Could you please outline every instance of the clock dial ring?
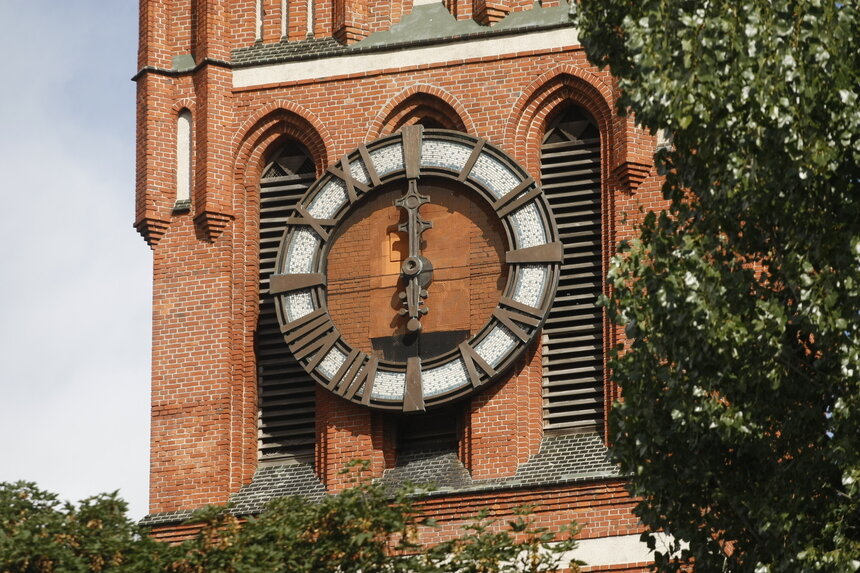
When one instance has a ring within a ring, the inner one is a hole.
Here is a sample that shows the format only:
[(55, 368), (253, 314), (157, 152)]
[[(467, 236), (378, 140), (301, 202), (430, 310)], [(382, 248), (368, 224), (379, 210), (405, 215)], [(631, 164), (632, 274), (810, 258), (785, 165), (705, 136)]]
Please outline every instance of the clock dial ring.
[[(463, 133), (444, 130), (424, 130), (416, 126), (360, 147), (342, 158), (310, 187), (287, 222), (270, 285), (284, 339), (305, 370), (320, 384), (347, 399), (376, 409), (414, 411), (450, 402), (476, 392), (505, 374), (533, 341), (545, 319), (554, 296), (562, 254), (551, 210), (538, 185), (520, 166), (491, 144)], [(489, 320), (465, 342), (433, 357), (396, 362), (372, 357), (349, 346), (328, 315), (326, 274), (328, 253), (335, 230), (364, 200), (379, 191), (410, 179), (445, 181), (481, 198), (495, 213), (504, 229), (508, 275), (501, 297)]]

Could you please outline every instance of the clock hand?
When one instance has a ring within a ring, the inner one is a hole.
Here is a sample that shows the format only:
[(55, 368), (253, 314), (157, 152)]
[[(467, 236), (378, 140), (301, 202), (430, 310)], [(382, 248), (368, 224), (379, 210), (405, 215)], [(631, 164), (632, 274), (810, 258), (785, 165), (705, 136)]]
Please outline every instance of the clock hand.
[(407, 324), (407, 329), (412, 332), (420, 331), (422, 327), (420, 317), (429, 311), (424, 305), (424, 300), (428, 295), (426, 289), (432, 277), (433, 266), (428, 259), (420, 254), (420, 244), (421, 234), (428, 229), (432, 228), (432, 222), (422, 219), (419, 213), (420, 206), (429, 202), (429, 197), (419, 194), (417, 190), (417, 182), (414, 178), (408, 180), (408, 190), (403, 196), (395, 201), (395, 205), (406, 210), (407, 214), (407, 222), (399, 225), (398, 230), (408, 234), (408, 256), (404, 261), (401, 267), (402, 275), (407, 282), (406, 289), (398, 294), (406, 307), (399, 310), (402, 317), (408, 315), (410, 319)]

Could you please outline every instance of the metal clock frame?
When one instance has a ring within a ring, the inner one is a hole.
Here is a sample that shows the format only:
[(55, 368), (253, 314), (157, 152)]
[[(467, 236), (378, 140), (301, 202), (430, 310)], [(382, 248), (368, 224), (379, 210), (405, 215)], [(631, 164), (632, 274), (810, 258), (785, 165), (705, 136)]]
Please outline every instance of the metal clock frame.
[[(407, 126), (395, 134), (361, 146), (343, 157), (314, 183), (297, 204), (295, 213), (289, 218), (280, 244), (275, 270), (270, 280), (270, 292), (274, 294), (277, 316), (284, 339), (302, 367), (324, 387), (346, 399), (378, 410), (414, 412), (446, 404), (473, 394), (503, 377), (531, 344), (544, 323), (555, 296), (563, 252), (550, 206), (536, 181), (512, 159), (487, 141), (456, 131)], [(506, 248), (505, 262), (509, 265), (507, 283), (489, 320), (468, 340), (446, 352), (428, 359), (409, 358), (406, 363), (382, 360), (352, 348), (341, 336), (326, 309), (326, 275), (327, 257), (335, 229), (365, 197), (396, 182), (423, 177), (446, 181), (470, 190), (491, 206), (505, 230)], [(426, 394), (422, 374), (448, 364), (456, 372), (462, 371), (463, 377), (453, 387)], [(517, 301), (514, 293), (527, 267), (544, 276), (537, 306)], [(524, 243), (522, 225), (515, 219), (525, 208), (533, 221), (536, 213), (544, 240), (537, 244), (519, 247)], [(478, 352), (489, 335), (514, 339), (513, 345), (491, 364)], [(402, 395), (374, 393), (374, 386), (381, 372), (397, 381), (403, 374)], [(422, 149), (428, 144), (451, 151), (456, 158), (425, 158)], [(324, 218), (311, 213), (326, 211), (314, 202), (335, 195), (343, 202), (331, 201)], [(336, 371), (326, 373), (321, 366), (331, 352)], [(316, 241), (315, 249), (298, 256), (298, 243), (310, 244)], [(401, 149), (401, 162), (397, 161), (396, 147)]]

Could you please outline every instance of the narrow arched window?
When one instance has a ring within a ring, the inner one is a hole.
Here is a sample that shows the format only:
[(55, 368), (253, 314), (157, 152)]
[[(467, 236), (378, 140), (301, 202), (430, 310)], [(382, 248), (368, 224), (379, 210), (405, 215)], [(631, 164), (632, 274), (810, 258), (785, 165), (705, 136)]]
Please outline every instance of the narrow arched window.
[(261, 461), (289, 461), (312, 462), (315, 438), (315, 383), (289, 352), (285, 352), (283, 336), (279, 329), (272, 297), (269, 293), (269, 279), (274, 269), (278, 246), (285, 227), (287, 218), (315, 178), (315, 165), (307, 149), (297, 141), (287, 141), (278, 146), (264, 167), (260, 184), (259, 287), (259, 316), (255, 341), (259, 390), (259, 457)]
[(178, 114), (176, 132), (176, 198), (174, 210), (184, 210), (190, 207), (192, 176), (192, 118), (191, 113), (188, 109), (184, 109)]
[(541, 184), (553, 210), (564, 247), (564, 256), (557, 295), (544, 329), (543, 362), (544, 429), (550, 432), (601, 431), (604, 416), (603, 349), (603, 310), (595, 304), (603, 289), (600, 134), (594, 121), (586, 111), (578, 107), (569, 107), (547, 126), (541, 149)]
[(259, 42), (263, 37), (263, 25), (264, 13), (263, 0), (256, 0), (255, 11), (255, 40)]

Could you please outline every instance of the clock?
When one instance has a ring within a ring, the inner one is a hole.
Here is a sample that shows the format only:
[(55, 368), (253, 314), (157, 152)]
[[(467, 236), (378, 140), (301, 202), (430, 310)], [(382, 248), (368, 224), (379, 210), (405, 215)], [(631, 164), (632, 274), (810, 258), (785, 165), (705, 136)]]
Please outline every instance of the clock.
[(270, 287), (285, 343), (302, 368), (323, 387), (347, 400), (378, 410), (418, 412), (469, 396), (504, 377), (532, 343), (546, 319), (555, 294), (563, 251), (549, 205), (539, 185), (513, 160), (487, 141), (454, 131), (408, 126), (399, 132), (359, 147), (330, 167), (305, 193), (286, 222)]

